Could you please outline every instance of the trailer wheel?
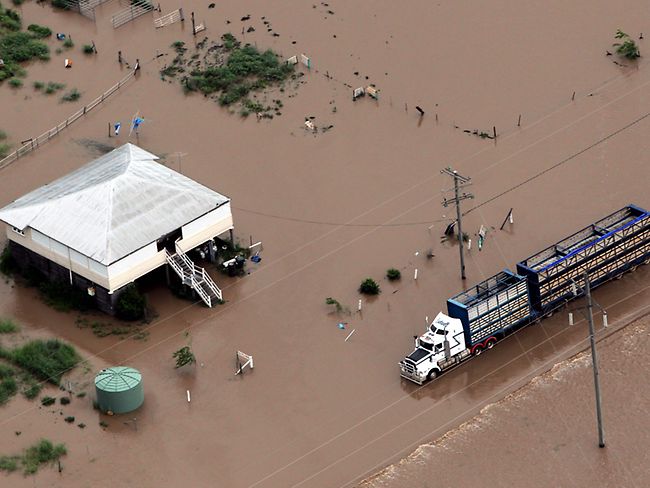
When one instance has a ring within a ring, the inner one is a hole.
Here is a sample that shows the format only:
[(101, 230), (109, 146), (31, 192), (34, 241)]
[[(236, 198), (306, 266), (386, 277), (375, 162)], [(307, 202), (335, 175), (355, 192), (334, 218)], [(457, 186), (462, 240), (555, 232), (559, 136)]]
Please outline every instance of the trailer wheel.
[(427, 381), (428, 379), (429, 381), (435, 379), (437, 376), (438, 375), (436, 370), (432, 370), (428, 373), (427, 377)]
[(472, 351), (472, 354), (475, 356), (477, 356), (481, 354), (483, 350), (482, 346), (478, 345), (477, 346), (476, 345)]
[(488, 349), (492, 349), (495, 345), (497, 341), (496, 338), (492, 337), (493, 338), (488, 339), (486, 344), (486, 348)]

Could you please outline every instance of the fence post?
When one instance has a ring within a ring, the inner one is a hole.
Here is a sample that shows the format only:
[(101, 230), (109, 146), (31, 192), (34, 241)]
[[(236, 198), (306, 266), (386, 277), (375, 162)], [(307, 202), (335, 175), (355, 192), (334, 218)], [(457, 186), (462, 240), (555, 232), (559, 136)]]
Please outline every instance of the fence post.
[(84, 106), (83, 111), (84, 116), (86, 113), (86, 106)]

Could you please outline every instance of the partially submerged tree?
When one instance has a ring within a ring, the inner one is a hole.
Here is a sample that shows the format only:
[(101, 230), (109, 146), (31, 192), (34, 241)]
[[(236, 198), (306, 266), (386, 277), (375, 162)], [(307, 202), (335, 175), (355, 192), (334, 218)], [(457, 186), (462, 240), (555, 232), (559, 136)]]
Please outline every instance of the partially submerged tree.
[(619, 29), (618, 29), (614, 37), (617, 39), (621, 40), (621, 42), (617, 42), (612, 45), (617, 48), (616, 51), (619, 55), (631, 60), (633, 60), (640, 57), (640, 53), (639, 49), (634, 40), (630, 38), (628, 34)]
[(189, 346), (185, 346), (173, 353), (173, 358), (176, 359), (176, 364), (175, 368), (179, 368), (184, 366), (188, 364), (195, 364), (196, 360), (195, 356), (191, 350)]

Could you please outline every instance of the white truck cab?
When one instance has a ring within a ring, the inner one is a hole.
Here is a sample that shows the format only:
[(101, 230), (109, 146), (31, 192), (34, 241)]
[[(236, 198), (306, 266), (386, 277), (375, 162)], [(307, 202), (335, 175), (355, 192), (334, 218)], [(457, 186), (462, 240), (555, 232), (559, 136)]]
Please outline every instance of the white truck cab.
[(428, 327), (425, 333), (415, 339), (415, 350), (408, 356), (399, 362), (401, 376), (422, 385), (426, 381), (434, 378), (443, 371), (457, 364), (470, 355), (469, 351), (466, 347), (463, 328), (461, 320), (450, 317), (440, 312)]

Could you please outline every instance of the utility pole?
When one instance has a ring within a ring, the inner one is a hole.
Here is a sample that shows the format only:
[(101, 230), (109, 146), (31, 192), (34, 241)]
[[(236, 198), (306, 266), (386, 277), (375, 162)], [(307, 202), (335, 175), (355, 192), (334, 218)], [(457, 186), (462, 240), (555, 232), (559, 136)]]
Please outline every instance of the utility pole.
[(604, 431), (602, 420), (601, 393), (600, 391), (599, 376), (597, 362), (597, 358), (593, 320), (593, 307), (588, 273), (586, 271), (584, 274), (585, 285), (585, 289), (587, 300), (588, 319), (590, 339), (593, 369), (595, 389), (597, 420), (598, 424), (599, 448), (605, 448)]
[(456, 170), (453, 170), (449, 167), (440, 171), (454, 179), (454, 190), (455, 194), (454, 198), (448, 200), (446, 197), (443, 201), (443, 206), (447, 208), (449, 204), (456, 204), (458, 231), (459, 249), (460, 255), (461, 277), (464, 281), (466, 279), (465, 270), (463, 248), (463, 239), (461, 219), (462, 215), (460, 207), (460, 200), (475, 198), (471, 193), (464, 193), (461, 195), (459, 191), (461, 187), (459, 183), (468, 184), (472, 180), (468, 177), (461, 176)]

